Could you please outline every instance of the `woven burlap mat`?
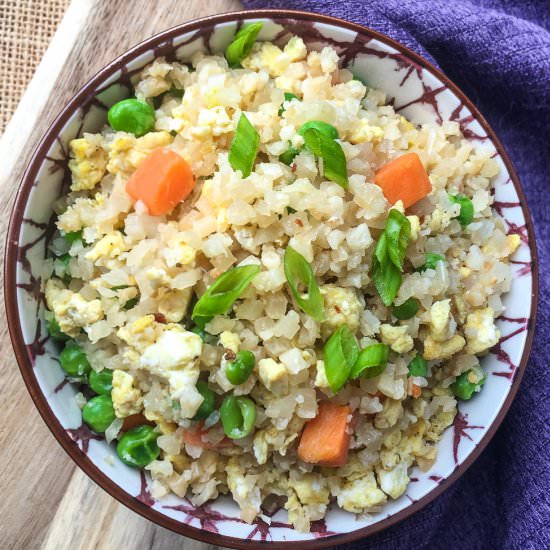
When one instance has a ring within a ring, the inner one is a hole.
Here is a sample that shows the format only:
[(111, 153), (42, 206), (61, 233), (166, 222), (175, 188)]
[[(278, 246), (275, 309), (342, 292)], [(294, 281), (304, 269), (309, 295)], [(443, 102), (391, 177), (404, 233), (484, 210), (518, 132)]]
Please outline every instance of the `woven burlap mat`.
[(71, 0), (0, 0), (0, 134), (3, 132), (46, 49), (65, 11)]

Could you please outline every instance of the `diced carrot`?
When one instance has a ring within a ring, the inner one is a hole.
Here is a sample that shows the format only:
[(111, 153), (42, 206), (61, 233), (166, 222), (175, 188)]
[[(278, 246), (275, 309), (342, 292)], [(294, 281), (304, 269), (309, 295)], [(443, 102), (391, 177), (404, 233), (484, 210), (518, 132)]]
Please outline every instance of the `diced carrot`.
[(201, 447), (205, 449), (214, 449), (229, 446), (233, 444), (229, 438), (225, 437), (215, 445), (205, 437), (208, 431), (209, 430), (204, 428), (204, 421), (199, 421), (194, 427), (183, 431), (183, 440), (185, 444), (196, 447)]
[(126, 184), (126, 190), (133, 199), (142, 201), (147, 207), (151, 215), (163, 215), (169, 212), (181, 201), (190, 194), (196, 184), (190, 166), (180, 155), (166, 148), (158, 148), (151, 152), (140, 164)]
[(351, 427), (350, 428), (351, 410), (347, 405), (341, 406), (328, 401), (320, 402), (317, 416), (306, 424), (302, 433), (298, 449), (298, 457), (306, 462), (327, 466), (340, 466), (346, 463), (349, 447)]
[(421, 394), (421, 387), (415, 384), (413, 384), (411, 394), (414, 399), (417, 399)]
[(125, 432), (137, 426), (143, 425), (147, 425), (154, 426), (154, 422), (149, 421), (143, 414), (139, 413), (124, 418), (123, 423), (123, 427), (122, 425), (121, 431)]
[(430, 193), (431, 189), (431, 184), (427, 173), (419, 157), (416, 153), (407, 153), (391, 161), (380, 168), (376, 173), (374, 179), (375, 184), (382, 188), (383, 193), (387, 199), (392, 205), (401, 200), (405, 208), (407, 208), (416, 203)]

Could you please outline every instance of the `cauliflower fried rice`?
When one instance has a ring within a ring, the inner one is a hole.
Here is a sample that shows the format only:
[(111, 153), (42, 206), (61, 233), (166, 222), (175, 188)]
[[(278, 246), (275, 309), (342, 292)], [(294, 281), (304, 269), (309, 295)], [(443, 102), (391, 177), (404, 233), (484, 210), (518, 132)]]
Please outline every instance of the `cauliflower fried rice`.
[[(502, 221), (492, 209), (492, 179), (498, 172), (497, 163), (464, 139), (456, 122), (415, 126), (386, 103), (385, 93), (365, 86), (348, 69), (340, 69), (338, 54), (331, 48), (308, 52), (301, 38), (293, 37), (284, 48), (258, 41), (237, 69), (230, 68), (224, 57), (197, 53), (188, 65), (159, 58), (145, 68), (135, 83), (136, 98), (155, 106), (155, 128), (141, 136), (107, 127), (100, 134), (86, 134), (70, 142), (71, 191), (56, 203), (57, 229), (44, 270), (47, 316), (84, 351), (93, 371), (112, 370), (111, 398), (116, 418), (105, 432), (108, 441), (122, 437), (128, 417), (154, 427), (160, 454), (145, 467), (152, 476), (151, 494), (158, 499), (172, 492), (198, 506), (225, 493), (233, 496), (245, 521), (252, 522), (269, 495), (284, 497), (290, 523), (299, 531), (308, 531), (311, 522), (323, 518), (331, 501), (353, 513), (374, 513), (406, 491), (412, 466), (428, 471), (436, 459), (438, 441), (457, 413), (457, 379), (462, 375), (480, 391), (483, 376), (478, 357), (499, 341), (495, 320), (503, 311), (501, 297), (512, 284), (508, 259), (520, 243), (518, 235), (507, 235)], [(189, 166), (195, 178), (194, 191), (165, 215), (151, 216), (146, 205), (127, 194), (126, 183), (149, 154), (162, 147), (178, 154)], [(335, 392), (326, 370), (324, 349), (328, 339), (345, 324), (362, 350), (374, 344), (385, 344), (389, 357), (377, 376), (350, 378)], [(303, 430), (318, 415), (320, 402), (349, 407), (346, 458), (338, 466), (304, 461), (298, 451)], [(373, 254), (393, 208), (410, 225), (401, 283), (391, 306), (385, 305), (372, 279)], [(432, 192), (405, 210), (402, 201), (391, 204), (373, 178), (382, 166), (406, 153), (416, 153), (429, 177)], [(214, 315), (197, 331), (191, 315), (195, 303), (218, 277), (236, 266), (258, 265), (259, 272), (225, 314)], [(299, 127), (310, 121), (322, 121), (334, 127), (346, 161), (348, 189), (326, 177), (322, 159), (306, 147)], [(299, 305), (286, 280), (284, 255), (291, 246), (312, 268), (323, 302), (322, 320), (315, 319)], [(228, 395), (249, 397), (256, 410), (253, 428), (242, 438), (227, 437), (220, 415), (220, 403)], [(258, 153), (249, 176), (232, 167), (228, 155), (242, 112), (259, 135)], [(255, 367), (243, 383), (234, 385), (227, 377), (228, 366), (243, 349), (254, 353)], [(206, 418), (196, 419), (205, 396), (196, 387), (200, 380), (216, 395), (216, 405)], [(419, 308), (413, 316), (399, 321), (393, 310), (413, 298)], [(466, 225), (460, 222), (461, 204), (452, 198), (460, 194), (473, 206), (473, 219)], [(291, 148), (297, 151), (289, 166), (278, 158)], [(421, 373), (410, 368), (417, 355), (426, 365)], [(441, 259), (427, 265), (427, 254)], [(81, 407), (88, 399), (79, 395)], [(64, 237), (79, 232), (80, 238)]]

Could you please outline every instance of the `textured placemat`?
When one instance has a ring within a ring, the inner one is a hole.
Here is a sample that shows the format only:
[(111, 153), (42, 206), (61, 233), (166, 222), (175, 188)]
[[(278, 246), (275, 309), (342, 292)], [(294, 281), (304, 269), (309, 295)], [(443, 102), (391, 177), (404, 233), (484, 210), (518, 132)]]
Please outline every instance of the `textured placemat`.
[(0, 0), (0, 133), (3, 132), (46, 49), (65, 11), (71, 0)]

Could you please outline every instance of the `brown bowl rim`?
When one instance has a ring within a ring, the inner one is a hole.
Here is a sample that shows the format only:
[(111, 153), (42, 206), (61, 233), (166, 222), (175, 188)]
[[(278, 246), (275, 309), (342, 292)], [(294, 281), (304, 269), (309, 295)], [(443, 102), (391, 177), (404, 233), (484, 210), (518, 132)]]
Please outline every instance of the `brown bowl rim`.
[[(533, 343), (538, 302), (538, 262), (533, 225), (526, 198), (515, 170), (502, 144), (484, 117), (458, 86), (423, 57), (389, 37), (367, 27), (331, 16), (296, 10), (268, 9), (256, 9), (230, 12), (208, 16), (183, 23), (156, 34), (128, 50), (95, 74), (75, 95), (51, 124), (34, 151), (23, 177), (11, 213), (5, 252), (4, 275), (4, 291), (9, 333), (21, 373), (28, 390), (41, 416), (59, 443), (78, 466), (96, 483), (117, 500), (146, 519), (182, 535), (211, 544), (242, 549), (263, 548), (268, 545), (274, 548), (285, 548), (289, 545), (305, 550), (329, 547), (352, 542), (389, 528), (420, 510), (442, 493), (464, 473), (486, 447), (506, 415), (521, 383)], [(230, 21), (255, 18), (300, 20), (324, 23), (356, 32), (378, 40), (399, 51), (443, 82), (471, 112), (486, 132), (503, 160), (518, 195), (526, 223), (531, 257), (532, 289), (525, 347), (507, 396), (495, 419), (471, 453), (453, 472), (425, 496), (393, 515), (375, 524), (346, 533), (302, 541), (267, 541), (249, 540), (223, 535), (188, 525), (165, 515), (144, 504), (127, 493), (94, 465), (69, 436), (53, 413), (35, 378), (22, 335), (17, 303), (16, 274), (18, 240), (25, 206), (39, 168), (46, 153), (73, 112), (86, 98), (94, 93), (97, 86), (138, 55), (176, 36), (198, 29), (204, 25), (214, 25)]]

